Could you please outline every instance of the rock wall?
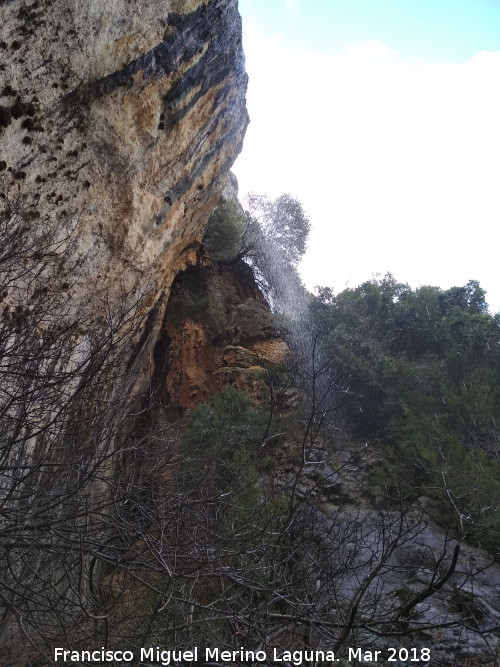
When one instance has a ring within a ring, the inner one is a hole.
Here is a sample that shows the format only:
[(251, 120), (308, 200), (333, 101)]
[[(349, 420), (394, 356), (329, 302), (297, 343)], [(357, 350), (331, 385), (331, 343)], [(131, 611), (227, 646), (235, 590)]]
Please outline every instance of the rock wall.
[[(89, 605), (102, 611), (99, 585), (105, 586), (113, 558), (100, 553), (117, 542), (110, 523), (121, 521), (115, 509), (125, 475), (134, 505), (145, 487), (146, 464), (130, 463), (122, 447), (137, 429), (138, 405), (148, 390), (155, 349), (174, 276), (195, 261), (203, 228), (224, 187), (229, 169), (241, 148), (248, 118), (245, 106), (246, 83), (237, 0), (0, 0), (0, 430), (2, 542), (11, 539), (12, 551), (2, 550), (0, 580), (11, 596), (0, 623), (0, 664), (53, 664), (52, 645), (70, 634), (75, 646), (95, 633), (94, 621), (108, 616), (89, 612)], [(140, 550), (134, 530), (122, 533), (132, 550)], [(83, 505), (88, 518), (83, 539), (79, 523)], [(75, 535), (85, 543), (85, 551), (72, 548)], [(116, 621), (113, 641), (126, 628)], [(36, 561), (36, 581), (26, 573)]]
[(89, 306), (96, 317), (103, 317), (118, 299), (135, 298), (140, 291), (149, 294), (141, 303), (142, 311), (151, 310), (146, 329), (140, 331), (142, 365), (151, 353), (173, 277), (194, 259), (193, 250), (207, 219), (224, 186), (228, 171), (240, 149), (248, 120), (245, 104), (246, 81), (237, 0), (90, 0), (81, 4), (70, 0), (0, 0), (0, 203), (7, 218), (14, 209), (36, 229), (46, 229), (57, 243), (57, 262), (47, 263), (42, 270), (50, 273), (53, 291), (64, 292), (64, 308), (71, 304), (73, 313)]
[(170, 419), (174, 421), (199, 402), (208, 400), (225, 387), (233, 387), (246, 393), (257, 403), (265, 403), (269, 398), (269, 389), (265, 381), (266, 368), (275, 364), (285, 364), (290, 351), (276, 320), (258, 287), (250, 268), (242, 260), (229, 265), (220, 265), (202, 257), (198, 265), (180, 273), (174, 282), (163, 327), (163, 335), (157, 347), (154, 386), (160, 400), (166, 408)]

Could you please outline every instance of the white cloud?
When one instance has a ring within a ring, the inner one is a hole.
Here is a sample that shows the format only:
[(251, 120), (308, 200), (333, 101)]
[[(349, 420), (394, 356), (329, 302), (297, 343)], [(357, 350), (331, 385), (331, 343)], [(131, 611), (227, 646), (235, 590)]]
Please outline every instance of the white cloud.
[(346, 61), (362, 63), (379, 60), (393, 56), (398, 55), (398, 53), (389, 49), (386, 45), (379, 41), (375, 40), (359, 44), (351, 45), (347, 48), (343, 58)]
[(481, 53), (463, 65), (405, 65), (387, 46), (376, 41), (351, 47), (342, 57), (326, 59), (316, 54), (288, 53), (276, 42), (246, 45), (251, 86), (248, 97), (251, 124), (246, 138), (244, 153), (235, 166), (242, 191), (254, 190), (274, 194), (288, 190), (302, 199), (314, 225), (309, 250), (302, 271), (308, 285), (329, 284), (340, 290), (348, 280), (353, 284), (370, 277), (373, 272), (393, 271), (398, 279), (414, 283), (462, 284), (472, 277), (481, 280), (495, 309), (500, 307), (500, 291), (496, 293), (496, 229), (500, 220), (499, 188), (500, 176), (500, 94), (496, 83), (500, 78), (500, 53)]

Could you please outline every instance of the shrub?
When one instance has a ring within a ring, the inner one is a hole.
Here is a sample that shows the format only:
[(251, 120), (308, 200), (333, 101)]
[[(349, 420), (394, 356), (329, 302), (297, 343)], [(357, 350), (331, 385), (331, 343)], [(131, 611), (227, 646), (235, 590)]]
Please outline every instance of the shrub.
[(239, 209), (237, 203), (228, 199), (222, 198), (215, 208), (208, 222), (204, 233), (203, 240), (204, 245), (213, 260), (223, 262), (230, 262), (236, 260), (240, 253), (245, 226), (244, 215)]

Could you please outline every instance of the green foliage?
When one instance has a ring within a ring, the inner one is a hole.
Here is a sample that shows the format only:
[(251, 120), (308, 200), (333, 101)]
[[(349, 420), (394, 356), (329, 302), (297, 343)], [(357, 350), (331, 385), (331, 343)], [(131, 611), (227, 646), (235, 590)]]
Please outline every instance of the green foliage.
[(296, 266), (302, 257), (306, 249), (307, 241), (310, 230), (310, 222), (300, 202), (289, 194), (283, 194), (272, 200), (268, 196), (252, 194), (248, 199), (250, 217), (258, 221), (261, 230), (268, 243), (272, 244), (279, 253), (285, 256), (291, 265)]
[(310, 222), (300, 202), (288, 194), (284, 194), (273, 200), (266, 196), (253, 194), (248, 197), (247, 225), (244, 236), (244, 255), (253, 268), (257, 280), (273, 309), (292, 319), (297, 319), (306, 300), (306, 293), (297, 271), (297, 266), (305, 251), (310, 227)]
[(330, 289), (321, 289), (311, 308), (311, 319), (321, 331), (320, 347), (341, 373), (350, 377), (351, 409), (348, 419), (350, 428), (363, 436), (377, 438), (386, 444), (385, 461), (374, 469), (372, 483), (375, 489), (394, 489), (403, 485), (412, 496), (425, 495), (440, 501), (442, 508), (442, 518), (453, 519), (463, 534), (490, 548), (500, 545), (498, 537), (500, 497), (500, 367), (500, 328), (498, 319), (487, 312), (484, 292), (476, 281), (446, 290), (427, 286), (413, 290), (388, 275), (382, 279), (370, 281), (334, 296)]
[(245, 393), (232, 388), (225, 388), (220, 394), (216, 395), (210, 403), (199, 403), (193, 411), (189, 423), (189, 428), (184, 437), (184, 445), (186, 449), (186, 460), (196, 462), (189, 465), (189, 474), (196, 485), (200, 484), (202, 479), (206, 481), (208, 493), (213, 497), (224, 495), (230, 500), (237, 496), (239, 505), (250, 510), (254, 510), (254, 502), (259, 492), (255, 482), (259, 476), (258, 472), (257, 457), (268, 422), (269, 418), (264, 409), (257, 408), (253, 402)]
[(187, 320), (203, 323), (214, 339), (226, 330), (226, 315), (223, 303), (210, 290), (206, 282), (203, 267), (191, 267), (182, 273), (181, 277), (175, 286), (175, 293), (172, 298), (171, 307), (169, 311), (169, 316), (174, 326), (179, 327)]
[(297, 306), (305, 300), (305, 292), (296, 268), (305, 251), (310, 227), (310, 222), (300, 202), (289, 194), (284, 194), (273, 200), (266, 196), (253, 194), (247, 198), (248, 209), (245, 213), (235, 201), (222, 198), (211, 215), (203, 237), (203, 242), (212, 260), (224, 264), (234, 264), (239, 260), (243, 260), (252, 267), (257, 283), (274, 309), (291, 315), (297, 311)]
[(250, 448), (258, 441), (265, 423), (265, 417), (246, 394), (233, 388), (225, 388), (222, 392), (216, 395), (210, 403), (201, 403), (196, 406), (192, 413), (190, 421), (190, 432), (187, 441), (192, 444), (199, 443), (205, 448), (215, 449), (229, 454), (239, 448)]
[(221, 261), (230, 262), (237, 258), (242, 246), (242, 239), (245, 228), (245, 221), (244, 216), (236, 203), (230, 199), (221, 198), (211, 215), (206, 227), (203, 237), (203, 242), (211, 258), (216, 261)]

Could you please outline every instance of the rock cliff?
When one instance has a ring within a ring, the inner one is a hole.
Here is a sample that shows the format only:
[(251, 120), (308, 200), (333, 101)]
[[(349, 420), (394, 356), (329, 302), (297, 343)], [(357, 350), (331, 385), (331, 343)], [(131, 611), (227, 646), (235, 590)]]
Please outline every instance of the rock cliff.
[[(84, 312), (81, 336), (99, 317), (104, 320), (119, 300), (140, 304), (140, 315), (150, 314), (135, 334), (141, 349), (130, 347), (130, 355), (138, 356), (146, 369), (174, 276), (193, 261), (196, 244), (204, 225), (223, 188), (228, 171), (240, 149), (248, 120), (245, 104), (246, 81), (237, 0), (144, 0), (96, 0), (76, 4), (67, 0), (1, 0), (0, 5), (0, 185), (4, 218), (14, 222), (27, 221), (31, 229), (45, 229), (56, 249), (41, 268), (54, 292), (64, 293), (64, 300), (53, 308), (53, 317)], [(3, 296), (9, 310), (20, 307), (13, 292)]]
[[(127, 475), (128, 503), (136, 503), (146, 485), (134, 478), (140, 466), (128, 469), (124, 444), (133, 432), (137, 414), (130, 406), (141, 403), (149, 384), (156, 345), (172, 283), (177, 275), (195, 261), (203, 228), (224, 187), (229, 170), (241, 147), (248, 119), (245, 104), (246, 83), (237, 0), (91, 0), (81, 3), (65, 0), (0, 0), (0, 471), (1, 539), (0, 588), (12, 591), (2, 601), (0, 628), (0, 663), (16, 665), (53, 663), (53, 644), (62, 641), (61, 627), (68, 628), (73, 642), (87, 644), (88, 618), (111, 619), (113, 603), (98, 593), (100, 584), (109, 580), (110, 565), (118, 567), (119, 556), (100, 556), (116, 546), (116, 531), (110, 526), (119, 516), (112, 508), (124, 490), (122, 481)], [(138, 548), (137, 534), (128, 528), (123, 534), (133, 551)], [(76, 528), (83, 514), (90, 516), (96, 508), (95, 520)]]
[[(201, 243), (203, 229), (223, 190), (229, 170), (240, 149), (248, 120), (245, 105), (246, 81), (237, 0), (0, 0), (0, 557), (0, 663), (18, 666), (53, 664), (54, 647), (86, 647), (195, 646), (197, 629), (207, 623), (200, 637), (235, 646), (275, 641), (275, 626), (290, 646), (330, 646), (335, 641), (371, 646), (389, 629), (396, 646), (433, 646), (433, 665), (498, 665), (500, 568), (483, 550), (461, 544), (434, 519), (430, 499), (379, 510), (368, 492), (370, 467), (376, 460), (365, 443), (323, 446), (318, 431), (308, 439), (316, 405), (302, 419), (288, 413), (299, 392), (284, 384), (277, 424), (295, 424), (257, 442), (257, 453), (244, 452), (240, 442), (253, 426), (241, 423), (225, 444), (202, 442), (192, 451), (160, 413), (157, 421), (130, 409), (130, 396), (148, 408), (157, 397), (173, 423), (197, 403), (231, 385), (265, 406), (270, 392), (265, 373), (285, 360), (289, 350), (247, 263), (211, 261)], [(255, 426), (260, 412), (244, 397)]]
[(207, 401), (227, 385), (246, 392), (257, 404), (269, 400), (269, 389), (265, 383), (266, 370), (276, 364), (283, 364), (286, 360), (289, 350), (276, 321), (255, 282), (251, 269), (242, 260), (228, 266), (213, 264), (207, 259), (177, 275), (173, 285), (163, 329), (163, 336), (157, 347), (155, 385), (172, 420), (176, 420), (200, 401)]

